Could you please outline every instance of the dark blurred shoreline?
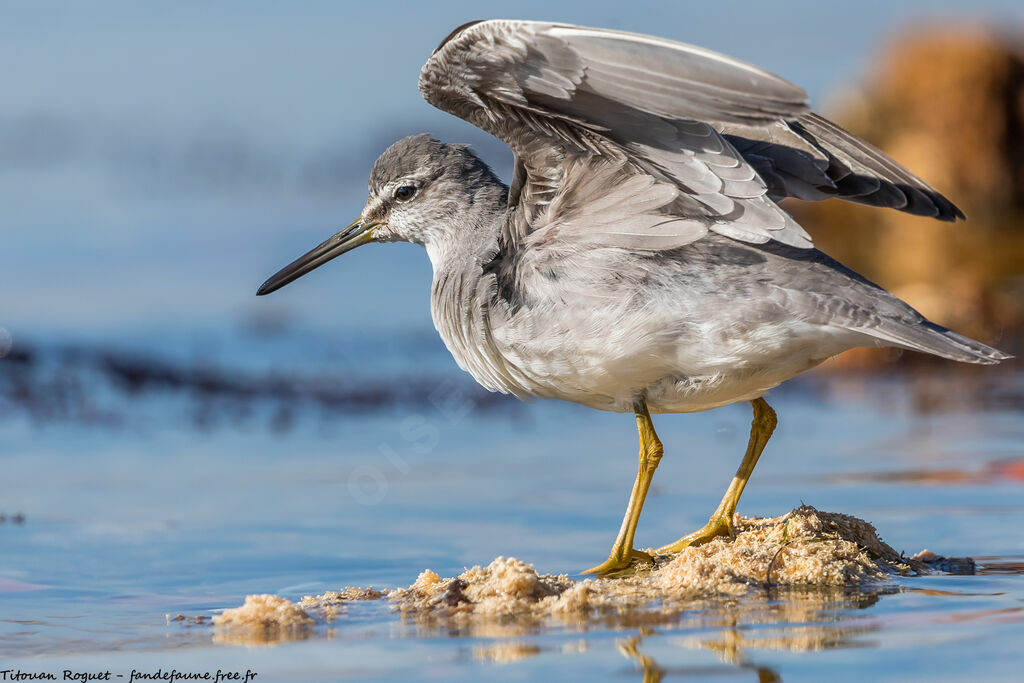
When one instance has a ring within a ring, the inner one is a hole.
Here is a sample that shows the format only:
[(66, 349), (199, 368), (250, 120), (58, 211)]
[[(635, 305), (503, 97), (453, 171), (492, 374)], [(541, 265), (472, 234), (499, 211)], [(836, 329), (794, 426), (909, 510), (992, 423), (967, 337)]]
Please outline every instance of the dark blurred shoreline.
[(301, 416), (312, 415), (325, 419), (398, 410), (437, 411), (454, 401), (469, 402), (476, 411), (514, 411), (517, 402), (509, 397), (488, 393), (466, 377), (431, 371), (395, 377), (381, 376), (356, 377), (325, 371), (258, 371), (213, 360), (177, 361), (162, 355), (100, 345), (35, 344), (21, 340), (0, 362), (0, 418), (24, 415), (37, 425), (72, 423), (109, 428), (129, 427), (138, 421), (139, 415), (153, 409), (171, 421), (183, 420), (202, 430), (224, 425), (246, 426), (264, 424), (273, 431), (286, 432)]
[[(197, 429), (264, 427), (274, 432), (289, 432), (299, 420), (333, 421), (344, 417), (393, 413), (397, 411), (436, 413), (455, 403), (488, 413), (516, 416), (524, 405), (513, 397), (487, 392), (458, 370), (374, 374), (370, 367), (364, 377), (317, 369), (259, 370), (210, 358), (187, 361), (156, 353), (98, 344), (36, 344), (22, 340), (0, 359), (0, 421), (23, 416), (39, 427), (69, 423), (104, 429), (132, 428), (155, 424), (188, 424)], [(952, 411), (1024, 408), (1024, 375), (1010, 367), (970, 366), (947, 361), (900, 363), (901, 353), (890, 349), (881, 364), (858, 366), (834, 360), (771, 391), (773, 396), (813, 400), (869, 400), (875, 404), (891, 404), (918, 414)]]

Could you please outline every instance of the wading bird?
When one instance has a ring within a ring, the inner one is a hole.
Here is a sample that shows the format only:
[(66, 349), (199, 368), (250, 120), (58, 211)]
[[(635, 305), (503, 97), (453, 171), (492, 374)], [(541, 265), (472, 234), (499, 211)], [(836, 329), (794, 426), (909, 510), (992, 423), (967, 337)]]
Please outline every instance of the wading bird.
[(373, 242), (406, 241), (424, 245), (432, 265), (431, 313), (437, 330), (460, 367), (491, 391), (571, 401), (602, 410), (635, 413), (640, 439), (639, 469), (617, 539), (607, 560), (588, 572), (611, 575), (651, 556), (632, 547), (637, 521), (663, 449), (650, 414), (702, 411), (741, 401), (751, 402), (754, 416), (747, 451), (722, 501), (704, 527), (657, 550), (664, 555), (730, 533), (738, 500), (774, 428), (777, 416), (762, 396), (770, 388), (852, 347), (895, 346), (963, 362), (991, 364), (1008, 355), (928, 321), (902, 301), (814, 248), (810, 236), (777, 203), (787, 196), (811, 201), (835, 198), (952, 221), (965, 216), (949, 200), (876, 148), (808, 109), (804, 90), (763, 70), (709, 50), (648, 36), (551, 23), (494, 20), (463, 25), (447, 36), (422, 69), (418, 87), (427, 101), (506, 141), (515, 153), (514, 177), (508, 187), (469, 148), (420, 135), (399, 140), (380, 156), (370, 173), (368, 202), (355, 222), (267, 280), (257, 293), (267, 294), (357, 246)]

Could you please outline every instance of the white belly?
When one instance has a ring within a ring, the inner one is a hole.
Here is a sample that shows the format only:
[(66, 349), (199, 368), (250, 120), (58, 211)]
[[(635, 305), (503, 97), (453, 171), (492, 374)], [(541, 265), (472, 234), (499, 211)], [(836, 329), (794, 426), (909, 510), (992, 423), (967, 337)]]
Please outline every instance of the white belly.
[(599, 334), (580, 321), (535, 328), (530, 336), (506, 329), (498, 340), (503, 360), (518, 378), (519, 389), (498, 386), (489, 388), (575, 402), (597, 409), (621, 412), (631, 412), (636, 398), (643, 396), (654, 413), (696, 412), (758, 397), (773, 387), (856, 345), (870, 345), (872, 341), (859, 333), (807, 323), (788, 321), (760, 321), (743, 329), (725, 330), (710, 327), (699, 334), (674, 335), (671, 326), (643, 334), (641, 324), (650, 330), (651, 318), (641, 311), (639, 321), (619, 320)]
[[(613, 292), (612, 296), (574, 292), (535, 299), (531, 306), (512, 311), (492, 296), (483, 279), (458, 297), (432, 297), (434, 323), (458, 364), (486, 388), (526, 398), (533, 396), (571, 401), (601, 410), (630, 412), (638, 398), (644, 398), (652, 412), (696, 412), (759, 397), (769, 389), (851, 347), (875, 344), (870, 337), (841, 328), (806, 322), (773, 300), (746, 300), (714, 295), (691, 296), (685, 303), (677, 301), (672, 291), (640, 301)], [(486, 309), (472, 304), (489, 298)]]

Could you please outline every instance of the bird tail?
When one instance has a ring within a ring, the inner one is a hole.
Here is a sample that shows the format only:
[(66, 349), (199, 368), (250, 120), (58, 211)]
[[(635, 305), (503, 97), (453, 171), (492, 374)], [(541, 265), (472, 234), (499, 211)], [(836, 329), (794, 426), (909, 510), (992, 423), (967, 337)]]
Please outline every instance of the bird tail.
[(871, 331), (872, 335), (893, 345), (908, 349), (927, 353), (956, 361), (979, 364), (994, 364), (1014, 357), (1013, 356), (924, 319), (918, 323), (910, 325), (905, 324)]

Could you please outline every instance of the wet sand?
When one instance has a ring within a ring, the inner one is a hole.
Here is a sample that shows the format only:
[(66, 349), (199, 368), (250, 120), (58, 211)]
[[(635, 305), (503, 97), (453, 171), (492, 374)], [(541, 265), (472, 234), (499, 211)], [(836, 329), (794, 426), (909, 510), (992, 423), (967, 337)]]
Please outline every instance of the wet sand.
[[(955, 562), (927, 551), (906, 558), (884, 542), (870, 523), (848, 515), (820, 511), (805, 505), (776, 518), (737, 518), (735, 538), (721, 537), (700, 546), (689, 547), (673, 557), (658, 556), (653, 564), (640, 564), (626, 577), (575, 579), (567, 575), (540, 574), (532, 564), (500, 556), (484, 567), (476, 565), (457, 576), (445, 578), (426, 568), (409, 587), (391, 590), (347, 587), (292, 602), (278, 595), (249, 595), (242, 606), (227, 609), (212, 618), (217, 642), (240, 644), (265, 644), (309, 637), (315, 625), (332, 625), (366, 601), (385, 601), (401, 620), (467, 629), (474, 633), (538, 630), (549, 622), (577, 623), (615, 619), (651, 623), (664, 622), (699, 603), (745, 600), (752, 605), (763, 604), (774, 588), (803, 588), (822, 599), (809, 601), (810, 607), (835, 597), (835, 589), (883, 589), (893, 586), (895, 577), (930, 574), (935, 566), (971, 571), (974, 563), (965, 558)], [(490, 652), (487, 656), (497, 660), (511, 657), (510, 652)]]

